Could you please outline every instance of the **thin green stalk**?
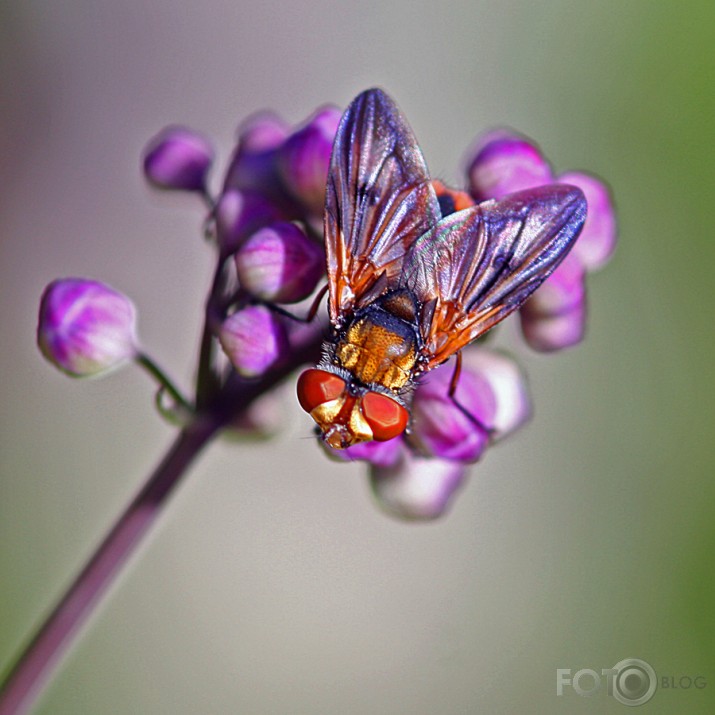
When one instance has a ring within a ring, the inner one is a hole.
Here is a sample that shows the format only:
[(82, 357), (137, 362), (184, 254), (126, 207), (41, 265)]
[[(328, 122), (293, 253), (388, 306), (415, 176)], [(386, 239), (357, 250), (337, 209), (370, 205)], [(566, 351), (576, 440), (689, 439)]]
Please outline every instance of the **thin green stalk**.
[(181, 406), (189, 412), (193, 412), (193, 405), (189, 402), (157, 363), (145, 353), (141, 352), (135, 358), (135, 362), (147, 371), (160, 385), (170, 396), (176, 404)]

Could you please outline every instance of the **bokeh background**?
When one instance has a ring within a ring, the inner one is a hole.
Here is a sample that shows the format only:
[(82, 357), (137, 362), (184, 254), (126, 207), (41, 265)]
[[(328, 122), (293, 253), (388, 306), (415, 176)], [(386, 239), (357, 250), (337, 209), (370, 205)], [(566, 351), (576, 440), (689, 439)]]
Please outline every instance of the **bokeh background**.
[(204, 454), (36, 707), (38, 715), (353, 713), (617, 713), (625, 707), (605, 695), (556, 697), (556, 668), (607, 668), (627, 657), (646, 659), (661, 676), (705, 676), (706, 689), (659, 690), (644, 713), (715, 713), (715, 521), (713, 359), (715, 8), (711, 2), (378, 2), (302, 2), (5, 0), (0, 6), (0, 264), (2, 292), (0, 536), (0, 668), (5, 666), (73, 576), (173, 436), (153, 412), (148, 379), (131, 368), (98, 382), (69, 381), (44, 363), (33, 345), (38, 296), (55, 276), (80, 275), (105, 280), (136, 300), (144, 343), (184, 385), (189, 385), (211, 258), (200, 237), (201, 214), (193, 200), (157, 195), (143, 185), (138, 161), (145, 141), (164, 124), (182, 122), (214, 136), (225, 163), (239, 119), (268, 106), (296, 123), (326, 100), (345, 105), (360, 89), (381, 84), (395, 97), (414, 126), (434, 175), (456, 182), (463, 151), (479, 131), (505, 123), (537, 139), (558, 170), (586, 168), (608, 179), (618, 202), (621, 244), (612, 265), (589, 280), (589, 339), (575, 350), (545, 358), (528, 352), (510, 327), (499, 338), (520, 353), (530, 375), (537, 415), (527, 429), (486, 455), (446, 518), (424, 526), (397, 522), (374, 508), (361, 466), (328, 463), (310, 438), (310, 425), (287, 390), (284, 430), (271, 444), (216, 444)]

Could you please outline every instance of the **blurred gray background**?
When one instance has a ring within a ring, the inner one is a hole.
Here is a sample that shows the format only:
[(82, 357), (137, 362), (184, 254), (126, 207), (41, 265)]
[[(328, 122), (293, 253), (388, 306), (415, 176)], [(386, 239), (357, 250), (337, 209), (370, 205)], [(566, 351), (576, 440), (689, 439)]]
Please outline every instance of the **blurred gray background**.
[(407, 113), (435, 176), (457, 182), (462, 153), (477, 133), (505, 123), (537, 139), (558, 170), (587, 168), (610, 181), (619, 207), (620, 246), (611, 266), (589, 279), (590, 334), (582, 347), (556, 356), (535, 356), (508, 327), (499, 339), (519, 353), (528, 369), (537, 413), (529, 427), (485, 456), (446, 518), (428, 525), (401, 524), (374, 509), (361, 466), (328, 463), (310, 438), (310, 425), (287, 388), (285, 429), (272, 444), (215, 444), (201, 459), (68, 658), (36, 710), (41, 715), (300, 713), (617, 713), (625, 707), (606, 695), (556, 697), (556, 668), (608, 668), (626, 657), (646, 659), (661, 676), (705, 676), (705, 689), (660, 689), (644, 712), (715, 712), (715, 484), (713, 480), (713, 151), (715, 8), (711, 2), (362, 2), (144, 2), (6, 0), (0, 6), (0, 249), (2, 332), (0, 523), (0, 669), (6, 666), (169, 444), (173, 433), (153, 412), (148, 379), (131, 369), (94, 383), (68, 380), (44, 363), (34, 345), (37, 304), (44, 285), (57, 276), (79, 275), (105, 280), (136, 300), (144, 344), (184, 386), (190, 382), (211, 258), (200, 237), (201, 214), (193, 200), (157, 195), (144, 186), (139, 169), (143, 143), (166, 123), (185, 123), (214, 136), (225, 163), (239, 119), (260, 108), (273, 108), (295, 123), (327, 100), (341, 105), (372, 84), (385, 87)]

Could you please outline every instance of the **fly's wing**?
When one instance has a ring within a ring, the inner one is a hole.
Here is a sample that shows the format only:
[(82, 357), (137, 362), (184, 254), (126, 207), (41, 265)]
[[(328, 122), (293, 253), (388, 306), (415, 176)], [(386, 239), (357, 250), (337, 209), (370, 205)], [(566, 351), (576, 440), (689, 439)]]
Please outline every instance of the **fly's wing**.
[(579, 188), (557, 184), (518, 192), (498, 201), (492, 200), (447, 216), (412, 245), (406, 259), (401, 283), (412, 291), (422, 306), (419, 323), (427, 361), (426, 369), (433, 368), (477, 338), (518, 308), (558, 265), (575, 241), (586, 217), (586, 199)]
[(348, 107), (341, 119), (333, 147), (326, 191), (326, 208), (324, 221), (329, 287), (329, 309), (331, 321), (335, 326), (345, 316), (396, 284), (401, 272), (406, 251), (414, 240), (436, 224), (440, 216), (439, 207), (422, 154), (411, 129), (393, 101), (381, 89), (370, 89), (360, 94)]

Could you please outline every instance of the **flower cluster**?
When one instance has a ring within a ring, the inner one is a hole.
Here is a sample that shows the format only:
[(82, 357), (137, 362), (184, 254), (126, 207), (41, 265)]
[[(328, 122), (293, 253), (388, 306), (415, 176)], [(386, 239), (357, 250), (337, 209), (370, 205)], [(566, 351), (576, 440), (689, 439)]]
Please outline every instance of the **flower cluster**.
[(300, 302), (311, 294), (324, 275), (325, 263), (319, 227), (332, 141), (341, 115), (336, 107), (322, 107), (298, 129), (292, 130), (273, 114), (256, 115), (240, 126), (237, 146), (227, 171), (219, 197), (214, 201), (208, 192), (206, 178), (213, 153), (207, 142), (186, 129), (172, 128), (163, 131), (151, 143), (144, 160), (145, 173), (150, 182), (158, 187), (199, 192), (207, 197), (210, 207), (209, 226), (218, 246), (220, 282), (224, 285), (211, 300), (211, 324), (220, 344), (238, 374), (245, 378), (259, 377), (290, 352), (289, 327), (274, 306)]
[[(308, 299), (325, 277), (325, 257), (322, 239), (322, 216), (330, 154), (341, 112), (333, 107), (321, 107), (301, 126), (292, 129), (272, 113), (253, 116), (239, 128), (237, 144), (217, 196), (208, 187), (215, 151), (206, 139), (187, 128), (169, 127), (151, 141), (144, 154), (143, 170), (150, 184), (161, 189), (196, 193), (206, 203), (206, 233), (216, 246), (216, 274), (208, 297), (195, 396), (187, 400), (137, 344), (134, 305), (125, 297), (98, 281), (72, 278), (53, 282), (43, 294), (37, 340), (45, 357), (68, 374), (79, 377), (101, 374), (133, 358), (159, 381), (161, 391), (187, 414), (213, 409), (231, 412), (224, 426), (244, 424), (249, 401), (318, 356), (324, 328), (319, 319), (305, 328), (286, 307)], [(470, 466), (492, 445), (527, 421), (531, 408), (524, 376), (513, 358), (480, 343), (467, 348), (453, 397), (449, 395), (454, 373), (453, 361), (426, 374), (415, 388), (408, 433), (389, 441), (363, 443), (340, 452), (323, 446), (335, 459), (368, 461), (372, 488), (379, 504), (390, 513), (412, 519), (434, 518), (445, 511)], [(557, 181), (579, 186), (588, 198), (588, 220), (573, 250), (546, 282), (520, 309), (521, 326), (527, 343), (536, 350), (557, 350), (577, 343), (583, 336), (585, 316), (585, 273), (605, 264), (615, 245), (615, 222), (607, 188), (594, 177), (574, 172), (555, 176), (538, 148), (522, 137), (501, 131), (485, 136), (468, 158), (467, 191), (458, 191), (434, 182), (444, 214), (519, 190)], [(219, 345), (230, 364), (216, 352)]]
[[(218, 196), (214, 199), (208, 185), (215, 152), (208, 139), (185, 127), (169, 126), (150, 141), (143, 156), (143, 173), (151, 185), (162, 190), (190, 192), (202, 196), (208, 208), (207, 231), (217, 246), (217, 269), (207, 315), (208, 337), (220, 344), (238, 375), (251, 379), (263, 374), (290, 353), (292, 327), (276, 306), (300, 302), (311, 294), (326, 272), (320, 225), (331, 146), (341, 113), (335, 107), (323, 107), (295, 130), (270, 114), (255, 115), (239, 128), (237, 145)], [(53, 281), (43, 294), (38, 327), (38, 343), (45, 358), (74, 377), (90, 377), (112, 370), (132, 358), (146, 357), (139, 349), (136, 336), (136, 312), (130, 300), (105, 284), (87, 279), (75, 278)]]

